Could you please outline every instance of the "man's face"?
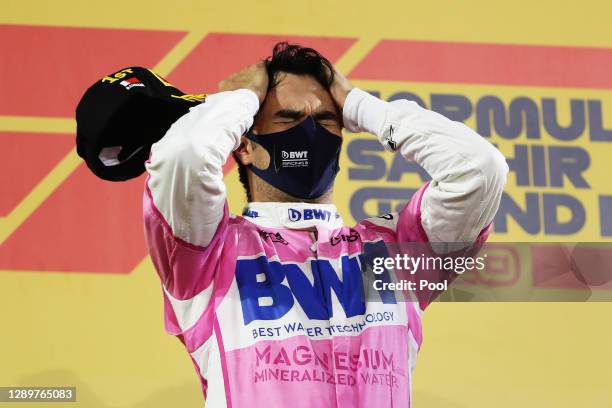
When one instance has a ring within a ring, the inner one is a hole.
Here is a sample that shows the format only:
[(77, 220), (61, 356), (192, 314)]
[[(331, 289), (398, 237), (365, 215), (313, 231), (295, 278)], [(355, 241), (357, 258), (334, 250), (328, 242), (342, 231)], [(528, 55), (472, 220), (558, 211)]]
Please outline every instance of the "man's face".
[[(341, 115), (330, 94), (315, 78), (307, 75), (298, 75), (281, 72), (278, 77), (277, 85), (269, 91), (254, 120), (252, 131), (256, 134), (265, 134), (283, 131), (295, 126), (305, 119), (310, 115), (319, 124), (331, 133), (329, 137), (342, 137), (341, 126)], [(254, 164), (257, 168), (267, 168), (270, 162), (270, 156), (265, 149), (253, 142), (243, 137), (242, 141), (246, 146), (236, 152), (239, 159), (244, 165)], [(276, 189), (259, 179), (252, 181), (250, 176), (251, 190), (257, 202), (258, 192), (264, 189), (278, 196)], [(283, 197), (281, 193), (279, 200)]]
[(263, 104), (255, 117), (253, 130), (254, 134), (264, 134), (282, 131), (297, 125), (310, 114), (321, 125), (330, 132), (342, 138), (340, 119), (338, 110), (329, 92), (313, 77), (306, 75), (298, 75), (280, 72), (278, 84), (269, 91)]

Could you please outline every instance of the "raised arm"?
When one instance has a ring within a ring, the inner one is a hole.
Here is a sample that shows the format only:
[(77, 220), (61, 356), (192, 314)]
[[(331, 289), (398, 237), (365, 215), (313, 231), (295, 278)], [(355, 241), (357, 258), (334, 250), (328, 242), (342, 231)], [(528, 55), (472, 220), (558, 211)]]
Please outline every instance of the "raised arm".
[(433, 111), (423, 108), (413, 101), (401, 100), (386, 102), (357, 88), (353, 88), (346, 82), (336, 86), (332, 93), (335, 100), (343, 104), (344, 126), (352, 132), (366, 131), (375, 134), (386, 150), (400, 153), (405, 158), (416, 162), (428, 172), (432, 179), (428, 186), (422, 192), (419, 211), (422, 226), (430, 242), (473, 242), (483, 229), (491, 223), (499, 206), (508, 171), (508, 167), (504, 157), (494, 146), (463, 123), (451, 120)]
[(147, 186), (154, 205), (170, 228), (174, 236), (190, 244), (203, 247), (209, 244), (226, 212), (226, 189), (223, 179), (223, 166), (231, 152), (239, 147), (241, 137), (251, 126), (260, 102), (264, 98), (267, 85), (267, 74), (258, 63), (229, 78), (223, 83), (225, 91), (209, 95), (201, 105), (191, 108), (189, 112), (174, 123), (163, 138), (152, 146), (150, 159), (145, 166), (149, 175)]

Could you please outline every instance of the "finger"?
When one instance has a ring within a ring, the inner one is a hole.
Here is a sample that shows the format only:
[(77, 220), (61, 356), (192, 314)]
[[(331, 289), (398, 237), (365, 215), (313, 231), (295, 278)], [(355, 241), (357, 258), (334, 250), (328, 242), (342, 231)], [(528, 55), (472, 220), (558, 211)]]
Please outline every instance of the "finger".
[(334, 72), (337, 77), (342, 80), (345, 80), (346, 78), (345, 76), (338, 68), (334, 67)]

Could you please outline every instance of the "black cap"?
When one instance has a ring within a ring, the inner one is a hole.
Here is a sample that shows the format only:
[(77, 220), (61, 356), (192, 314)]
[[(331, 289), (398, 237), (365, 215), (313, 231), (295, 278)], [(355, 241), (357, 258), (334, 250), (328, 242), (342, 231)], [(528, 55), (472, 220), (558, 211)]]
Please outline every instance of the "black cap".
[(172, 124), (192, 107), (202, 102), (206, 95), (188, 95), (175, 88), (160, 76), (148, 69), (140, 67), (128, 67), (105, 77), (93, 84), (85, 93), (76, 108), (77, 131), (76, 142), (78, 155), (83, 158), (93, 173), (101, 179), (113, 181), (124, 181), (141, 175), (145, 170), (144, 163), (148, 158), (152, 144), (161, 139)]

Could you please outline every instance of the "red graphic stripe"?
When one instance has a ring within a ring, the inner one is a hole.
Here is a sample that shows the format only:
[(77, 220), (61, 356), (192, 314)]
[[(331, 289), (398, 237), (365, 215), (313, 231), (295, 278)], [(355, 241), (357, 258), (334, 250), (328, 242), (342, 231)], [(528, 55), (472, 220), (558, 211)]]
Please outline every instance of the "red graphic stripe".
[(186, 33), (180, 32), (145, 30), (76, 28), (35, 26), (0, 25), (0, 53), (2, 60), (0, 71), (0, 115), (52, 116), (73, 117), (76, 105), (88, 86), (103, 76), (127, 66), (139, 65), (152, 68)]
[(383, 40), (374, 49), (349, 75), (353, 79), (448, 83), (511, 85), (608, 89), (612, 89), (612, 49), (583, 47), (518, 45), (390, 40)]
[(95, 177), (83, 163), (68, 178), (0, 247), (0, 269), (48, 271), (116, 273), (129, 273), (146, 256), (146, 250), (142, 222), (142, 197), (144, 185), (144, 176), (126, 182), (116, 183), (103, 181)]
[(2, 159), (0, 163), (0, 217), (7, 216), (10, 212), (58, 162), (74, 148), (74, 136), (70, 135), (20, 133), (8, 132), (0, 132), (0, 152), (2, 152)]

